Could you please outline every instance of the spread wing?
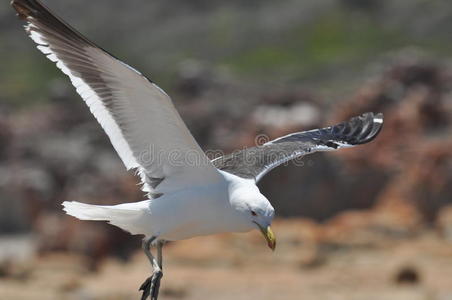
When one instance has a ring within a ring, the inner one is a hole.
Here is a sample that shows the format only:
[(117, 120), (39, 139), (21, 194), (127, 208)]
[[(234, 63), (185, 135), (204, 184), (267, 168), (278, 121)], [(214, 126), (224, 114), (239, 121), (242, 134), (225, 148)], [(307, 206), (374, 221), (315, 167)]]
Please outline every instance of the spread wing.
[(268, 172), (278, 166), (290, 160), (318, 151), (329, 151), (367, 143), (371, 141), (377, 136), (381, 129), (383, 124), (383, 114), (364, 113), (363, 115), (352, 118), (348, 121), (329, 127), (302, 132), (293, 133), (276, 139), (261, 146), (248, 148), (216, 159), (211, 162), (219, 169), (244, 178), (254, 178), (257, 182)]
[(127, 169), (136, 169), (142, 178), (143, 189), (155, 197), (167, 191), (187, 185), (209, 182), (219, 177), (218, 172), (205, 155), (185, 125), (166, 93), (136, 70), (122, 62), (95, 45), (63, 21), (37, 0), (14, 0), (10, 3), (18, 13), (19, 17), (26, 21), (25, 29), (40, 50), (66, 74), (97, 120), (103, 128)]

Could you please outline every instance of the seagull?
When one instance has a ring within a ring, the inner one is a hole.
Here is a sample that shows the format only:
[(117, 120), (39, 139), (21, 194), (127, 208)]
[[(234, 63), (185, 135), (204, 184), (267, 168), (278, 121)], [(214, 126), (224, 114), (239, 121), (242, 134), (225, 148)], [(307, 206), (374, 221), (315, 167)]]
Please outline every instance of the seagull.
[[(162, 276), (162, 246), (167, 241), (174, 241), (224, 232), (245, 232), (255, 229), (260, 230), (270, 249), (275, 250), (276, 240), (270, 226), (274, 216), (274, 208), (256, 185), (263, 176), (276, 167), (290, 160), (318, 151), (330, 151), (367, 143), (377, 136), (383, 126), (383, 114), (368, 112), (336, 125), (320, 129), (293, 133), (276, 139), (259, 146), (248, 148), (211, 160), (205, 154), (187, 128), (167, 94), (138, 71), (113, 56), (89, 40), (53, 13), (38, 0), (12, 0), (11, 4), (20, 18), (26, 21), (25, 29), (40, 51), (68, 76), (79, 94), (108, 136), (113, 147), (128, 170), (134, 169), (141, 179), (142, 187), (147, 196), (145, 201), (108, 206), (87, 204), (76, 202), (63, 202), (65, 212), (81, 220), (105, 221), (133, 234), (144, 235), (142, 247), (153, 269), (152, 275), (139, 287), (143, 292), (141, 299), (157, 300)], [(154, 256), (150, 249), (155, 246), (158, 253)]]

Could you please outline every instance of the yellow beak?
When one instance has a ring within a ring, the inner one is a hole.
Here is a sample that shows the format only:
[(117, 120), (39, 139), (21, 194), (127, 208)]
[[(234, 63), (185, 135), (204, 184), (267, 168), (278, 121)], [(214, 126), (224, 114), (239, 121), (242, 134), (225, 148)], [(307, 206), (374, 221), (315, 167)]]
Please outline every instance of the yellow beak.
[(269, 248), (273, 250), (271, 251), (274, 251), (276, 246), (276, 239), (274, 234), (272, 231), (270, 226), (268, 226), (265, 228), (260, 225), (256, 223), (258, 226), (261, 232), (264, 236), (267, 242)]

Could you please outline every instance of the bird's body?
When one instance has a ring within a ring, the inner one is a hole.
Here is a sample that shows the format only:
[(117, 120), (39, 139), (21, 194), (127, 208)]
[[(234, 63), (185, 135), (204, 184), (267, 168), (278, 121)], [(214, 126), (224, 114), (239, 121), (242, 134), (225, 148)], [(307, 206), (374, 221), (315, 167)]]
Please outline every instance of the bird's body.
[[(318, 151), (331, 151), (367, 143), (377, 136), (383, 125), (383, 114), (366, 113), (336, 125), (318, 129), (293, 133), (258, 146), (245, 149), (210, 161), (193, 137), (166, 93), (135, 69), (124, 63), (94, 44), (54, 14), (38, 0), (12, 0), (11, 4), (17, 12), (19, 17), (26, 21), (25, 29), (40, 51), (48, 57), (70, 80), (108, 136), (114, 148), (127, 169), (135, 169), (141, 178), (142, 188), (147, 194), (148, 200), (111, 206), (103, 206), (73, 202), (63, 202), (64, 210), (69, 214), (82, 220), (106, 221), (132, 233), (145, 235), (143, 249), (154, 269), (153, 275), (146, 280), (140, 288), (143, 292), (142, 299), (157, 299), (162, 271), (162, 242), (179, 240), (223, 232), (242, 232), (259, 228), (273, 251), (277, 242), (270, 227), (274, 214), (274, 210), (267, 198), (261, 194), (256, 184), (269, 171), (287, 161)], [(152, 255), (149, 248), (153, 242), (157, 247), (157, 259)]]
[(203, 235), (207, 235), (225, 232), (244, 232), (252, 230), (256, 227), (234, 207), (242, 196), (248, 196), (252, 199), (259, 199), (261, 205), (272, 211), (273, 209), (267, 199), (261, 195), (258, 188), (252, 180), (242, 178), (222, 171), (218, 171), (221, 176), (220, 180), (215, 184), (200, 185), (173, 191), (165, 194), (158, 198), (132, 203), (127, 203), (111, 206), (104, 206), (92, 205), (75, 202), (64, 202), (64, 209), (68, 214), (83, 220), (104, 220), (133, 234), (142, 234), (148, 237), (155, 236), (162, 240), (169, 241), (181, 240)]

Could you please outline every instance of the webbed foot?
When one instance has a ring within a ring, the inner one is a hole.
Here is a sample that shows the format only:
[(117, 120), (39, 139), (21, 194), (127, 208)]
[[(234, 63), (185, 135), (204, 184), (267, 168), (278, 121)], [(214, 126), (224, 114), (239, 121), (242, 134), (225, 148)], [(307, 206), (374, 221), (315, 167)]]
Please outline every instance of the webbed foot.
[(153, 275), (146, 279), (140, 287), (139, 290), (144, 292), (143, 293), (141, 299), (141, 300), (145, 300), (150, 296), (151, 300), (157, 300), (159, 292), (160, 284), (161, 279), (164, 273), (160, 270), (153, 272)]

